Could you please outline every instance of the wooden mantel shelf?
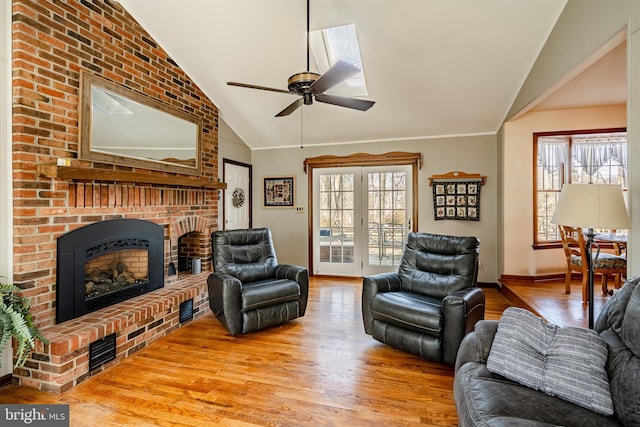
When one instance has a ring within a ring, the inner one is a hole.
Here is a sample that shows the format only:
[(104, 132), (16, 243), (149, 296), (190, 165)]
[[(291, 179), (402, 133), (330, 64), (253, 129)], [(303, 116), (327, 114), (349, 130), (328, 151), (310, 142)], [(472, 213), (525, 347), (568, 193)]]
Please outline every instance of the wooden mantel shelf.
[(181, 177), (166, 175), (144, 173), (112, 170), (94, 169), (75, 167), (52, 165), (38, 165), (37, 170), (39, 176), (43, 177), (66, 180), (112, 181), (163, 185), (181, 187), (191, 187), (211, 189), (226, 189), (227, 185), (223, 182), (213, 181), (200, 177)]

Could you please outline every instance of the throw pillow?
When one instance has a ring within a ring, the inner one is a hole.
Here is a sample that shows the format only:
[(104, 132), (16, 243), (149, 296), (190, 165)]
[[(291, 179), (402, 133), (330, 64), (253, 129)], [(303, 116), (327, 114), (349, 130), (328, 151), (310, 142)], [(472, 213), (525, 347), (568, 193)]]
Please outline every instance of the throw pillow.
[(526, 310), (512, 307), (505, 310), (498, 324), (498, 329), (488, 356), (487, 365), (488, 370), (529, 387), (568, 401), (604, 415), (612, 415), (614, 411), (607, 373), (605, 369), (608, 353), (606, 344), (597, 332), (589, 329), (574, 327), (561, 327), (549, 323)]

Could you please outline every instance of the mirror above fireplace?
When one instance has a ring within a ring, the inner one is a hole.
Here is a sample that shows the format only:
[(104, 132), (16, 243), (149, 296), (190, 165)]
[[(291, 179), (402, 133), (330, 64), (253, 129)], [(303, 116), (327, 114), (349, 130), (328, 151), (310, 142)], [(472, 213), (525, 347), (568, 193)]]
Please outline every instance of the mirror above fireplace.
[(202, 124), (201, 120), (182, 111), (110, 81), (83, 71), (81, 77), (81, 97), (79, 157), (86, 160), (119, 165), (195, 175), (200, 175), (200, 159)]

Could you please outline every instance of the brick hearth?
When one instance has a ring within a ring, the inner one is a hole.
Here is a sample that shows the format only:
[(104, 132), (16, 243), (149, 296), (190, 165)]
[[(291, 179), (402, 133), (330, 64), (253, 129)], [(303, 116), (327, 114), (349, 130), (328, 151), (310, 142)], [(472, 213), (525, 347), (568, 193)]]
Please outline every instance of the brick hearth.
[[(45, 328), (42, 332), (49, 341), (49, 345), (39, 344), (24, 368), (18, 369), (14, 372), (14, 377), (19, 384), (60, 394), (91, 376), (117, 363), (156, 340), (172, 332), (180, 327), (179, 316), (179, 307), (182, 302), (193, 299), (194, 318), (200, 317), (209, 311), (206, 282), (209, 272), (195, 275), (185, 275), (170, 285), (163, 288), (69, 321)], [(116, 334), (116, 358), (89, 372), (89, 345), (97, 340), (114, 333)]]

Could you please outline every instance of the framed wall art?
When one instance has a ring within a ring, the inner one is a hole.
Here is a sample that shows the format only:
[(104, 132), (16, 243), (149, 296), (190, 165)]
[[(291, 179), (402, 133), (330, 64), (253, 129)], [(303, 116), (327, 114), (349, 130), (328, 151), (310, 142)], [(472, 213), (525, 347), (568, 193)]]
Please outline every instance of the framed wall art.
[(444, 175), (435, 175), (430, 178), (430, 184), (433, 188), (434, 212), (434, 220), (455, 220), (480, 221), (480, 191), (485, 179), (478, 174), (467, 174), (463, 172), (451, 172)]
[(294, 207), (295, 203), (295, 176), (289, 177), (264, 177), (263, 196), (263, 203), (264, 207)]

